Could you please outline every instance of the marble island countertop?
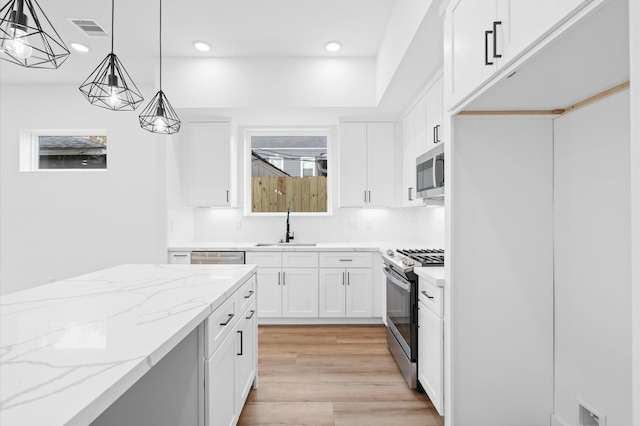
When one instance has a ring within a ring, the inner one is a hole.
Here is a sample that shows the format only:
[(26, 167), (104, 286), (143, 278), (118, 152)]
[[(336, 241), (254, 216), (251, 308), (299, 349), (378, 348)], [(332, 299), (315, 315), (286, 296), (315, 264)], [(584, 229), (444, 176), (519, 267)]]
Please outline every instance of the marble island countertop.
[(2, 426), (25, 425), (82, 425), (90, 423), (201, 323), (256, 270), (254, 266), (242, 265), (124, 265), (3, 296), (0, 301), (0, 422)]
[(444, 287), (445, 283), (445, 267), (417, 267), (413, 269), (419, 278), (427, 279), (426, 280), (439, 287)]

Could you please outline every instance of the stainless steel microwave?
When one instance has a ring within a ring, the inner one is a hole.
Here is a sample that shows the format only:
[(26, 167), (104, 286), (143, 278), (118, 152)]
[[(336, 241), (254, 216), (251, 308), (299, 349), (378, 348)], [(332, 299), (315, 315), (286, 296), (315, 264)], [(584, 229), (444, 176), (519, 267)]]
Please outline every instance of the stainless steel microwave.
[(416, 161), (416, 177), (417, 197), (428, 199), (436, 199), (444, 197), (444, 146), (440, 145), (432, 149), (426, 153), (419, 156)]

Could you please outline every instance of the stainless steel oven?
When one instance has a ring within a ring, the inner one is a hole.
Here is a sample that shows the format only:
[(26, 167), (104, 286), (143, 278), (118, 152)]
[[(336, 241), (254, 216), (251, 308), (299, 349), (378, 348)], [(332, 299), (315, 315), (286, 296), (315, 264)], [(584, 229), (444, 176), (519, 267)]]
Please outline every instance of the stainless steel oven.
[(417, 382), (418, 334), (417, 278), (409, 279), (393, 270), (390, 266), (386, 265), (383, 270), (386, 277), (387, 339), (387, 344), (407, 382), (411, 388), (416, 388)]

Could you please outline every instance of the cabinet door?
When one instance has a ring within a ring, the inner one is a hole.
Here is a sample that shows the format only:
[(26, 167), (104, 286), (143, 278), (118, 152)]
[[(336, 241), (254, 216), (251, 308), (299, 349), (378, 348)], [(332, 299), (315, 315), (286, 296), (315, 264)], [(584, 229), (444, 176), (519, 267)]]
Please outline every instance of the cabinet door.
[(340, 194), (340, 207), (360, 207), (364, 206), (366, 202), (367, 178), (366, 157), (367, 159), (367, 127), (366, 123), (342, 123), (340, 126), (340, 156), (339, 160), (340, 164), (340, 174), (339, 178)]
[(422, 154), (427, 151), (426, 128), (427, 123), (426, 116), (426, 96), (423, 96), (418, 103), (414, 107), (415, 116), (414, 129), (414, 141), (416, 157)]
[[(496, 0), (454, 0), (449, 4), (445, 20), (446, 42), (449, 48), (444, 50), (449, 56), (445, 59), (448, 63), (452, 76), (448, 86), (449, 108), (456, 104), (471, 93), (493, 74), (496, 69), (495, 60), (493, 56), (493, 40), (491, 34), (485, 43), (485, 31), (491, 30), (496, 17)], [(495, 64), (486, 65), (486, 59)]]
[(372, 317), (372, 289), (373, 283), (372, 270), (369, 268), (349, 268), (345, 270), (347, 274), (346, 297), (346, 317)]
[(429, 90), (425, 96), (426, 100), (426, 151), (432, 148), (436, 145), (442, 142), (443, 128), (442, 130), (443, 114), (443, 80), (441, 76)]
[(346, 278), (346, 270), (343, 268), (321, 268), (319, 271), (319, 317), (345, 317), (345, 300)]
[(237, 345), (236, 346), (236, 407), (243, 407), (255, 377), (256, 371), (256, 365), (255, 360), (256, 348), (255, 344), (257, 327), (256, 325), (255, 302), (244, 312), (240, 320), (236, 334)]
[(443, 320), (439, 318), (423, 304), (419, 302), (419, 334), (418, 338), (419, 344), (418, 359), (418, 378), (439, 414), (443, 414), (444, 410), (443, 399), (443, 360), (444, 356), (443, 349), (444, 329), (443, 324)]
[(231, 188), (231, 148), (230, 123), (187, 123), (187, 148), (185, 172), (186, 176), (186, 190), (189, 206), (230, 206)]
[[(283, 268), (282, 273), (282, 317), (318, 317), (318, 268)], [(262, 292), (259, 292), (259, 301), (263, 296)]]
[(499, 40), (498, 44), (502, 49), (503, 61), (509, 60), (523, 52), (538, 39), (588, 2), (588, 0), (538, 0), (534, 1), (508, 0), (498, 0), (498, 20), (503, 23), (498, 31)]
[(205, 363), (205, 407), (207, 422), (207, 426), (224, 426), (235, 425), (237, 420), (236, 411), (236, 395), (235, 372), (236, 345), (236, 333), (232, 332), (226, 338), (216, 351)]
[(394, 205), (395, 167), (395, 146), (394, 123), (367, 123), (367, 180), (368, 184), (367, 195), (368, 205), (374, 207), (388, 207)]
[(416, 199), (416, 153), (414, 135), (415, 112), (412, 108), (403, 121), (403, 186), (404, 192), (402, 195), (402, 206), (407, 206), (418, 205), (419, 203)]
[(281, 284), (282, 276), (280, 268), (259, 268), (257, 270), (258, 304), (258, 315), (261, 317), (281, 317), (282, 313), (282, 286)]

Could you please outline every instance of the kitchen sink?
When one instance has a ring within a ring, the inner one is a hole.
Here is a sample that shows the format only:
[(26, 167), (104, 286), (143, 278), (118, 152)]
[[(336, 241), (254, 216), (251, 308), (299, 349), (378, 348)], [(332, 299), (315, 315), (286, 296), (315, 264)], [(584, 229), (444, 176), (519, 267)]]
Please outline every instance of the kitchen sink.
[(281, 242), (283, 243), (258, 243), (257, 242), (256, 247), (287, 247), (291, 246), (300, 247), (315, 247), (317, 243), (287, 243)]

